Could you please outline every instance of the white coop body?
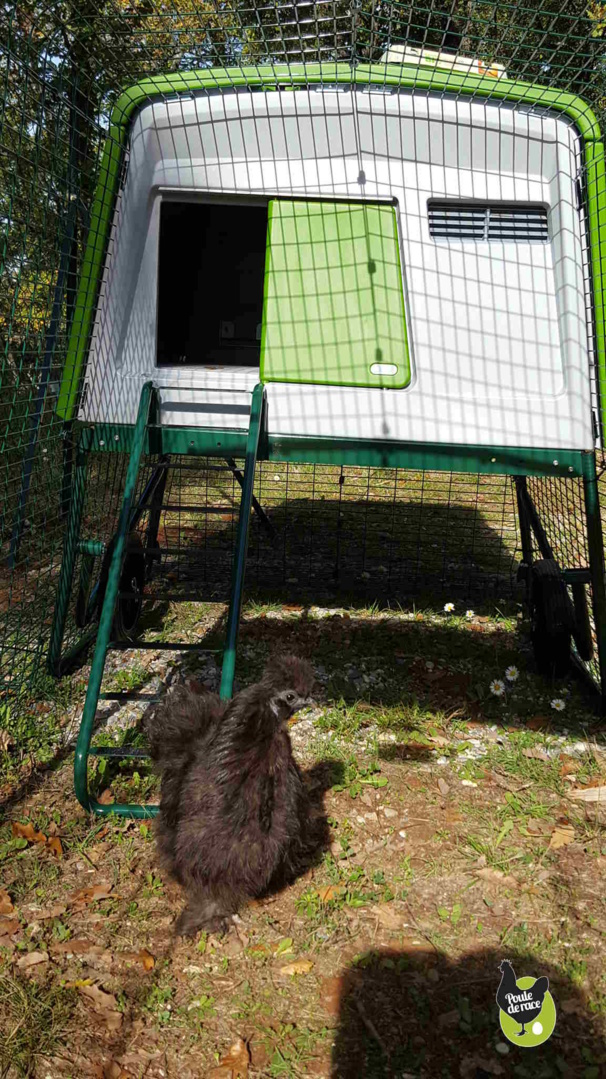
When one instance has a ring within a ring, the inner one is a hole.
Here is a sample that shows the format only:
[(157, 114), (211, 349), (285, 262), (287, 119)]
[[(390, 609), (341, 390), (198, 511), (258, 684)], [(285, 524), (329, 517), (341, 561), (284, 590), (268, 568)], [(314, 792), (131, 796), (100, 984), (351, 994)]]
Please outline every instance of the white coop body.
[[(577, 191), (580, 138), (572, 121), (560, 114), (481, 97), (457, 98), (439, 92), (322, 86), (306, 89), (198, 92), (148, 103), (134, 115), (127, 152), (125, 176), (115, 208), (87, 362), (79, 419), (92, 423), (134, 424), (143, 384), (151, 378), (159, 389), (162, 425), (246, 429), (249, 415), (239, 391), (250, 391), (259, 380), (259, 365), (223, 366), (190, 356), (187, 365), (157, 365), (159, 252), (161, 208), (166, 201), (245, 205), (276, 199), (351, 200), (395, 206), (411, 377), (404, 388), (314, 384), (312, 370), (304, 383), (271, 381), (267, 386), (267, 426), (269, 435), (509, 447), (593, 450), (590, 302), (583, 217)], [(510, 239), (433, 234), (429, 219), (436, 200), (453, 208), (488, 212), (503, 205), (540, 210), (548, 231), (541, 241), (523, 235)], [(222, 313), (209, 309), (202, 317), (213, 325)], [(179, 282), (180, 266), (170, 268)]]

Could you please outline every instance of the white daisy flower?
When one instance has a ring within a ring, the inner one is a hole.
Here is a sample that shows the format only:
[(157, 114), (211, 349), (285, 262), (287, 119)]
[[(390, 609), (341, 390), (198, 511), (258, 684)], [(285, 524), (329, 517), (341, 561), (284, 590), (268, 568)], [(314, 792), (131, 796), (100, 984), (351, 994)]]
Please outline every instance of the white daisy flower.
[(518, 680), (519, 676), (519, 669), (515, 665), (511, 665), (506, 669), (505, 674), (506, 679), (510, 682), (514, 682)]
[(466, 611), (466, 616), (469, 620), (470, 619), (474, 617), (475, 613), (472, 609), (470, 609)]
[(455, 607), (454, 603), (450, 602), (449, 602), (444, 605), (443, 611), (447, 613), (452, 613), (450, 612), (454, 611)]
[(502, 680), (496, 679), (490, 683), (490, 690), (492, 694), (498, 697), (502, 697), (505, 693), (505, 684)]
[(550, 704), (551, 708), (556, 711), (561, 712), (565, 710), (566, 705), (564, 701), (560, 698), (556, 698), (551, 700)]

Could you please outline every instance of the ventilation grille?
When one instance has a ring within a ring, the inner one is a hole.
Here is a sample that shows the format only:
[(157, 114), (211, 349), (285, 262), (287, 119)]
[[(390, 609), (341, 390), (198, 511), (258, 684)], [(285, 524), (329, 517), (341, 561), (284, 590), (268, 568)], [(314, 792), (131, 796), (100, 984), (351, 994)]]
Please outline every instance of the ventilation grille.
[(547, 208), (541, 206), (518, 203), (473, 204), (450, 201), (429, 201), (428, 206), (430, 235), (437, 240), (464, 240), (525, 243), (549, 243)]

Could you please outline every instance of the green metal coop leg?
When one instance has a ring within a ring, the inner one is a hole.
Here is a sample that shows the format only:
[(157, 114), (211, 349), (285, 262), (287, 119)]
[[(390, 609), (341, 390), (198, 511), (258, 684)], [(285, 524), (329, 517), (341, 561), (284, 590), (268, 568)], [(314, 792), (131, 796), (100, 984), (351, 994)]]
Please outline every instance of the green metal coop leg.
[(87, 462), (87, 446), (81, 440), (77, 447), (76, 466), (71, 478), (71, 488), (69, 504), (69, 513), (66, 536), (62, 560), (48, 656), (48, 668), (53, 675), (59, 676), (61, 672), (61, 651), (78, 547), (80, 527), (84, 503)]
[(234, 568), (220, 687), (220, 697), (224, 700), (231, 699), (235, 673), (236, 647), (241, 611), (251, 509), (252, 503), (256, 463), (264, 408), (265, 390), (262, 384), (257, 384), (252, 395), (250, 418), (246, 449), (245, 465), (237, 532)]
[(585, 452), (583, 456), (583, 476), (587, 522), (587, 535), (592, 587), (593, 610), (597, 640), (601, 699), (603, 712), (606, 705), (606, 590), (604, 572), (604, 555), (595, 452)]
[(125, 487), (113, 554), (109, 569), (106, 589), (99, 624), (86, 697), (76, 748), (74, 771), (75, 791), (78, 800), (85, 809), (101, 814), (110, 812), (137, 817), (144, 817), (153, 815), (145, 806), (115, 805), (104, 806), (90, 797), (88, 786), (88, 758), (101, 685), (119, 588), (119, 582), (131, 518), (132, 507), (141, 458), (146, 440), (149, 413), (155, 394), (153, 383), (149, 382), (143, 386), (125, 481)]

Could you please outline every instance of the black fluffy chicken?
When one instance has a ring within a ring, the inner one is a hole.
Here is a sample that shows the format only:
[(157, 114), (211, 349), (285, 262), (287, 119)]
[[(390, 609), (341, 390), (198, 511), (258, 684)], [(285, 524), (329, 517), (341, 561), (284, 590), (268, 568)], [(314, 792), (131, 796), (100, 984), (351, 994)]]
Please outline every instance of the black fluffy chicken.
[(522, 1037), (526, 1032), (525, 1027), (539, 1015), (543, 1006), (544, 997), (549, 985), (548, 977), (537, 978), (531, 988), (523, 990), (517, 987), (516, 976), (512, 964), (507, 960), (503, 960), (500, 965), (502, 975), (496, 996), (497, 1003), (499, 1008), (521, 1025), (521, 1030), (517, 1032), (517, 1036)]
[(157, 824), (158, 847), (165, 866), (186, 889), (188, 902), (176, 925), (177, 933), (192, 936), (199, 928), (217, 932), (247, 899), (262, 895), (278, 877), (291, 874), (314, 842), (304, 784), (294, 757), (286, 724), (293, 714), (309, 701), (315, 679), (309, 663), (291, 656), (274, 659), (267, 667), (260, 682), (241, 692), (228, 705), (213, 694), (200, 694), (180, 687), (147, 727), (151, 751), (162, 775), (160, 812)]

